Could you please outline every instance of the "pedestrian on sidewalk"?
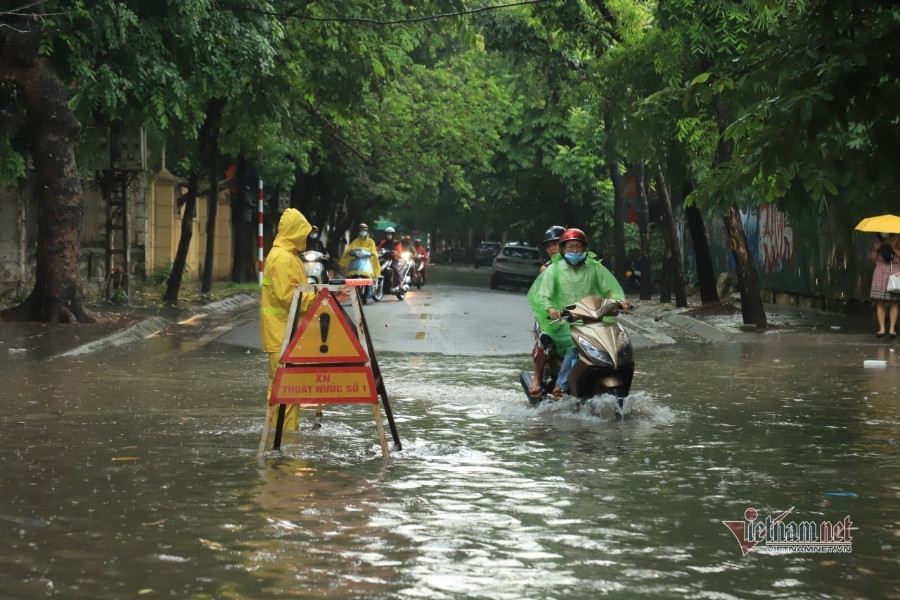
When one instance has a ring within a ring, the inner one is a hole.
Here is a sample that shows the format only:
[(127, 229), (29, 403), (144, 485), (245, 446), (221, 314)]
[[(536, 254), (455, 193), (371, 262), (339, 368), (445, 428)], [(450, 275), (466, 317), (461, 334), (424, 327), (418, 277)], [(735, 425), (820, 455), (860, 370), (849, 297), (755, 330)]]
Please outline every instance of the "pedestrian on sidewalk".
[(889, 325), (886, 330), (890, 338), (896, 338), (898, 317), (900, 313), (900, 293), (887, 291), (888, 279), (892, 273), (900, 273), (900, 236), (895, 235), (877, 234), (870, 257), (875, 265), (872, 277), (870, 292), (870, 298), (875, 302), (878, 330), (875, 335), (880, 339), (886, 332), (885, 316), (889, 317)]

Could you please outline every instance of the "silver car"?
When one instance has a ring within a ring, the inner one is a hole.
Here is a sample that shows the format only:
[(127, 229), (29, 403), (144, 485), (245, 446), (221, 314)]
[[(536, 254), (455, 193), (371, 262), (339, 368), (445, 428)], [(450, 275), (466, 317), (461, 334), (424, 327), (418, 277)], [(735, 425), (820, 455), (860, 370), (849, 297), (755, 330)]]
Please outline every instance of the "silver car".
[(493, 260), (490, 284), (491, 289), (497, 289), (502, 285), (515, 285), (530, 286), (539, 273), (543, 262), (540, 252), (537, 248), (519, 243), (509, 243), (504, 246)]

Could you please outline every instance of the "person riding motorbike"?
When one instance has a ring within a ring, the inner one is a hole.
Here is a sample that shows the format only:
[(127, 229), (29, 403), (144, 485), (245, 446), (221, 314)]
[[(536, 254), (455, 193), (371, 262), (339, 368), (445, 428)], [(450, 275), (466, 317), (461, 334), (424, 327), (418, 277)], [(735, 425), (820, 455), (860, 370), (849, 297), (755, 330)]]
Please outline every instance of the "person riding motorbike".
[(571, 338), (569, 322), (561, 319), (563, 308), (587, 296), (596, 295), (622, 301), (622, 311), (627, 314), (630, 306), (625, 300), (624, 292), (612, 273), (596, 259), (589, 255), (587, 237), (581, 229), (571, 227), (560, 236), (559, 241), (562, 258), (551, 264), (535, 281), (527, 295), (541, 329), (551, 338), (558, 354), (564, 357), (553, 393), (555, 397), (568, 393), (568, 375), (577, 359), (577, 350)]
[[(347, 271), (345, 276), (350, 277), (356, 275), (363, 275), (377, 279), (381, 274), (381, 267), (377, 255), (376, 243), (369, 236), (369, 229), (367, 223), (360, 223), (357, 229), (358, 233), (356, 238), (349, 243), (340, 259), (339, 264), (342, 270)], [(365, 250), (371, 253), (369, 258), (371, 269), (371, 273), (353, 272), (348, 271), (351, 257), (350, 252), (357, 249)]]
[(545, 233), (543, 242), (543, 246), (548, 256), (548, 260), (541, 267), (540, 272), (543, 273), (554, 261), (558, 259), (559, 254), (560, 236), (566, 231), (565, 227), (553, 225)]
[[(548, 359), (548, 355), (552, 350), (552, 340), (541, 328), (537, 322), (535, 327), (538, 332), (532, 351), (532, 356), (534, 371), (531, 385), (528, 391), (531, 396), (538, 397), (541, 393), (541, 373)], [(544, 235), (543, 246), (549, 257), (548, 261), (542, 265), (540, 272), (543, 273), (554, 261), (559, 259), (559, 241), (562, 234), (566, 231), (565, 227), (554, 225), (547, 229)]]
[(306, 249), (320, 252), (325, 255), (326, 260), (329, 256), (325, 245), (320, 238), (320, 231), (318, 227), (313, 225), (312, 230), (307, 238)]
[(386, 248), (392, 251), (393, 259), (391, 263), (391, 273), (390, 292), (396, 292), (400, 285), (399, 268), (398, 262), (402, 251), (402, 246), (400, 241), (395, 238), (395, 230), (392, 226), (385, 229), (385, 238), (378, 243), (376, 247), (379, 250)]
[(430, 254), (427, 248), (422, 244), (422, 240), (419, 238), (414, 239), (414, 252), (418, 260), (424, 264), (421, 271), (423, 280), (423, 283), (427, 282), (427, 268), (430, 258)]

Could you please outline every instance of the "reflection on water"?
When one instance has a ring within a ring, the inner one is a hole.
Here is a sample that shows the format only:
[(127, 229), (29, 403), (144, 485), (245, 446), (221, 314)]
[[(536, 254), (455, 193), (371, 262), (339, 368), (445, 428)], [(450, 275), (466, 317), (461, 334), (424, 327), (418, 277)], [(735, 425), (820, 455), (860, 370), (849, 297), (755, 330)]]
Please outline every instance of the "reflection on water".
[[(265, 355), (214, 345), (172, 353), (165, 339), (106, 354), (44, 362), (17, 360), (15, 370), (1, 369), (0, 456), (3, 463), (0, 520), (6, 542), (0, 557), (0, 597), (5, 598), (453, 598), (765, 598), (886, 597), (897, 594), (900, 477), (897, 472), (900, 370), (893, 353), (885, 352), (888, 369), (862, 369), (864, 359), (878, 358), (875, 346), (681, 345), (642, 351), (625, 421), (616, 422), (611, 398), (595, 398), (584, 405), (566, 400), (530, 408), (516, 379), (528, 358), (473, 361), (464, 358), (391, 355), (380, 357), (404, 449), (384, 462), (368, 406), (327, 407), (323, 429), (287, 434), (280, 452), (255, 460), (263, 414)], [(740, 520), (749, 506), (772, 517), (793, 506), (792, 518), (817, 521), (853, 520), (853, 554), (839, 555), (742, 553), (722, 520)]]

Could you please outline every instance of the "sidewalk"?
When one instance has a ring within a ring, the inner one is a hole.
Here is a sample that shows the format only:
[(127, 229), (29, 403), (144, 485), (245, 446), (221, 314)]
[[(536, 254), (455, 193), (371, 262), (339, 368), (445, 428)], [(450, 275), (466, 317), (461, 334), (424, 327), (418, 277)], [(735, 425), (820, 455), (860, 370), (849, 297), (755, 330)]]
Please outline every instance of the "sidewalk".
[(873, 318), (858, 316), (851, 316), (820, 310), (772, 304), (764, 304), (768, 328), (759, 332), (754, 325), (744, 325), (740, 305), (725, 300), (717, 305), (703, 306), (698, 298), (688, 298), (688, 308), (676, 308), (672, 305), (651, 301), (631, 300), (635, 307), (633, 315), (663, 321), (707, 341), (725, 343), (741, 341), (757, 341), (789, 334), (793, 336), (837, 336), (834, 341), (845, 341), (855, 343), (869, 341), (882, 343), (890, 339), (886, 336), (879, 341), (873, 336), (877, 328)]
[(155, 307), (100, 305), (88, 305), (89, 310), (102, 317), (98, 323), (74, 323), (0, 322), (0, 359), (7, 360), (19, 358), (48, 359), (64, 356), (77, 356), (145, 339), (181, 322), (200, 319), (216, 315), (221, 316), (248, 310), (258, 306), (259, 294), (237, 293), (232, 296), (206, 304), (181, 307)]

